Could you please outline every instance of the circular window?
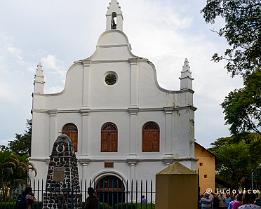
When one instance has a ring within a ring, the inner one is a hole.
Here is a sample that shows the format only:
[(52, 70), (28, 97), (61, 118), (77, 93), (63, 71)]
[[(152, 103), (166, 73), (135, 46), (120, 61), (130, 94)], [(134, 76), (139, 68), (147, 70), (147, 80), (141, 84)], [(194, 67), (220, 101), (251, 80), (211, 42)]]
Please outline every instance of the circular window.
[(108, 85), (114, 85), (117, 81), (117, 74), (114, 72), (110, 72), (106, 74), (105, 79), (105, 83)]

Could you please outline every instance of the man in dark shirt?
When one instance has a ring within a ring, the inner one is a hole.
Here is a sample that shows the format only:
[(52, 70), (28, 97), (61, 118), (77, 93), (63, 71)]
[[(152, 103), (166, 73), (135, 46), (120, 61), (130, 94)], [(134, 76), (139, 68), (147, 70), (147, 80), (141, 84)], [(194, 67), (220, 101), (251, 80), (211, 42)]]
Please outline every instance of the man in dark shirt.
[(217, 194), (213, 193), (211, 193), (213, 197), (213, 209), (219, 209), (219, 200)]
[(88, 188), (88, 193), (89, 197), (86, 200), (84, 207), (84, 209), (98, 209), (98, 200), (96, 196), (95, 197), (95, 192), (93, 188), (91, 187)]

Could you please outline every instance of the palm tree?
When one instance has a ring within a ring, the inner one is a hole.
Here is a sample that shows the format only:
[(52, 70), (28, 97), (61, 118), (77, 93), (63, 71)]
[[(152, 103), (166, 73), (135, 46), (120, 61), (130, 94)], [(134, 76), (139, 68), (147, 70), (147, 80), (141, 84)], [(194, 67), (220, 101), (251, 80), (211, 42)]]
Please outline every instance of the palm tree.
[(33, 166), (29, 161), (27, 157), (28, 156), (20, 156), (13, 153), (9, 151), (0, 151), (0, 156), (1, 184), (1, 188), (3, 196), (6, 197), (12, 195), (12, 190), (9, 189), (13, 186), (16, 188), (20, 185), (26, 185), (27, 183), (28, 175), (28, 171), (30, 170), (34, 171), (34, 172), (36, 176), (36, 170)]

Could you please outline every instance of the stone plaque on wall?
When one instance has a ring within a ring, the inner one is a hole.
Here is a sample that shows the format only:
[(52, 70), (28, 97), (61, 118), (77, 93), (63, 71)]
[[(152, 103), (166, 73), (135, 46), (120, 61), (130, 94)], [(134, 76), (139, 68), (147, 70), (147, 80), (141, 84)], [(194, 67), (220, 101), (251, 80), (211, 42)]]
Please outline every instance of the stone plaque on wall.
[(57, 182), (62, 182), (64, 179), (64, 174), (65, 168), (63, 167), (55, 167), (54, 170), (53, 176), (53, 180)]
[(104, 168), (114, 168), (114, 163), (112, 162), (104, 162)]

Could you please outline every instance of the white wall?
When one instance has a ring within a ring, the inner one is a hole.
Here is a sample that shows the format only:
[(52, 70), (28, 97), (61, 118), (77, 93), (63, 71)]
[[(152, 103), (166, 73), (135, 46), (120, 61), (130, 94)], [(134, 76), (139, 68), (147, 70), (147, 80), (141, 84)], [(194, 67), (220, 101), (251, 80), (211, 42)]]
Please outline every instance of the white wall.
[[(164, 168), (170, 161), (180, 161), (186, 166), (194, 169), (194, 124), (193, 94), (192, 90), (178, 91), (168, 91), (159, 87), (156, 76), (156, 71), (153, 65), (145, 59), (134, 56), (131, 52), (127, 37), (123, 32), (114, 30), (103, 33), (99, 39), (96, 52), (89, 58), (75, 63), (68, 71), (64, 90), (59, 93), (50, 95), (40, 94), (34, 94), (33, 101), (33, 119), (32, 152), (31, 161), (39, 171), (38, 178), (45, 178), (48, 164), (40, 161), (48, 160), (54, 142), (65, 124), (74, 123), (78, 129), (78, 151), (77, 156), (80, 162), (79, 170), (81, 178), (95, 178), (103, 172), (116, 172), (125, 179), (137, 178), (142, 179), (155, 180), (155, 174)], [(142, 126), (149, 121), (155, 121), (160, 127), (160, 152), (142, 153)], [(107, 122), (112, 122), (116, 124), (118, 129), (118, 153), (101, 153), (101, 126)], [(115, 85), (109, 86), (104, 82), (105, 74), (110, 71), (117, 72), (118, 80)], [(104, 161), (114, 161), (114, 169), (104, 169)], [(178, 82), (178, 79), (172, 81)]]

